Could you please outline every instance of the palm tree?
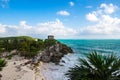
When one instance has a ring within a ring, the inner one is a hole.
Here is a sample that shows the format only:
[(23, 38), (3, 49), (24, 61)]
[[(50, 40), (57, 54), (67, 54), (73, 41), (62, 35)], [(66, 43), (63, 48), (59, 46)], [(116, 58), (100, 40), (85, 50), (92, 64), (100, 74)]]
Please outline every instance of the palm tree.
[(69, 79), (72, 80), (120, 80), (120, 58), (119, 58), (112, 54), (107, 56), (104, 56), (100, 55), (95, 51), (91, 53), (87, 56), (87, 59), (79, 59), (80, 63), (74, 67), (69, 69), (68, 72), (66, 74)]

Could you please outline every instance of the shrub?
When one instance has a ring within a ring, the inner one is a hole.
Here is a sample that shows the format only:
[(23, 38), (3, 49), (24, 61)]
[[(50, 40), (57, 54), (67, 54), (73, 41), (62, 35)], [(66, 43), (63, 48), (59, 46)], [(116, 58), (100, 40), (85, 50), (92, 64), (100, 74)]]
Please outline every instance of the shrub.
[(80, 61), (79, 65), (77, 65), (69, 70), (68, 71), (66, 74), (69, 79), (72, 80), (120, 80), (120, 58), (119, 58), (112, 54), (107, 56), (104, 56), (100, 55), (95, 51), (91, 53), (87, 56), (87, 59), (79, 59), (79, 63)]
[(0, 59), (0, 72), (5, 65), (6, 65), (6, 61), (2, 59)]

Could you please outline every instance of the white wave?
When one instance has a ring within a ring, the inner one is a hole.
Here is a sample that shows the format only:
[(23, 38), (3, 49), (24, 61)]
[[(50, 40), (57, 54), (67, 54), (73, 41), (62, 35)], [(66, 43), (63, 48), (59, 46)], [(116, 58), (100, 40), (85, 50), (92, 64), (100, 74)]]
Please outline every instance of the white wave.
[(69, 55), (65, 55), (61, 60), (59, 65), (55, 65), (54, 63), (45, 63), (44, 68), (46, 68), (42, 70), (42, 71), (44, 75), (46, 80), (68, 80), (68, 79), (65, 75), (65, 74), (69, 69), (69, 68), (74, 66), (77, 62), (77, 57), (73, 54), (67, 54)]

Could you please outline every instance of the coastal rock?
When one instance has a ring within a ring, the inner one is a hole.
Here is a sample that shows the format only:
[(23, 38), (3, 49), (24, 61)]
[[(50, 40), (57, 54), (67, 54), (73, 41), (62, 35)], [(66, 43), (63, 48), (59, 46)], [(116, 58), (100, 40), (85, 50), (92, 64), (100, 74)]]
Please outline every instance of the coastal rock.
[(43, 51), (41, 52), (40, 59), (41, 61), (45, 62), (49, 63), (47, 62), (52, 62), (58, 64), (59, 64), (60, 59), (65, 55), (69, 53), (73, 53), (73, 50), (69, 47), (66, 45), (59, 42), (55, 42), (57, 43), (49, 47)]
[(73, 53), (73, 50), (71, 48), (64, 44), (62, 44), (62, 50), (61, 48), (60, 52), (65, 54), (68, 53)]

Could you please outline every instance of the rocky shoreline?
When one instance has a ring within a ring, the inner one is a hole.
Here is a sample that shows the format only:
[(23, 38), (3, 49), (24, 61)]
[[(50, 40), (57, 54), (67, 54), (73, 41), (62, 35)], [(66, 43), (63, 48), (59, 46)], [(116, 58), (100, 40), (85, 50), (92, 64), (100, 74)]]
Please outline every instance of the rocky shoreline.
[(71, 48), (64, 44), (60, 43), (57, 42), (57, 43), (49, 47), (40, 53), (39, 56), (40, 61), (46, 62), (49, 63), (47, 62), (52, 62), (58, 64), (61, 58), (65, 55), (71, 53), (73, 53), (73, 50)]

